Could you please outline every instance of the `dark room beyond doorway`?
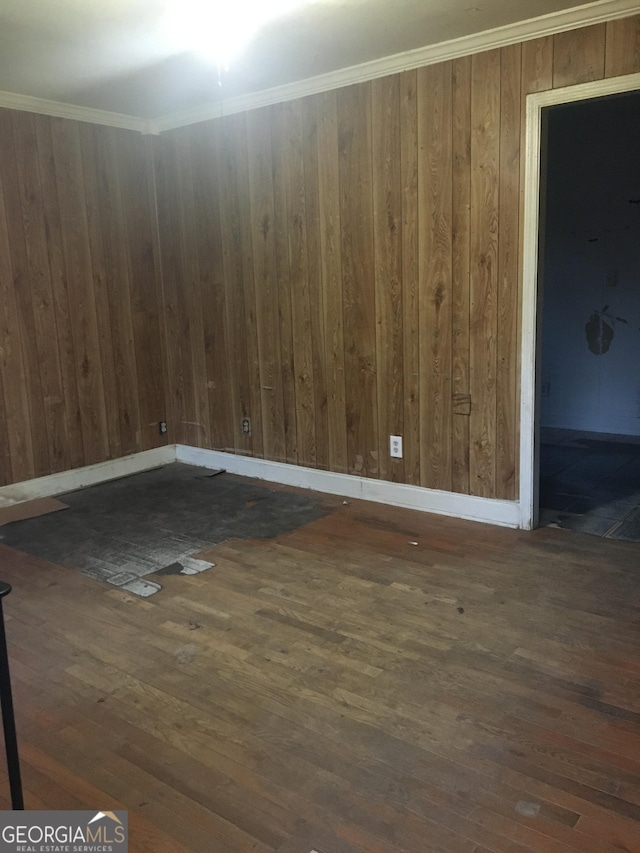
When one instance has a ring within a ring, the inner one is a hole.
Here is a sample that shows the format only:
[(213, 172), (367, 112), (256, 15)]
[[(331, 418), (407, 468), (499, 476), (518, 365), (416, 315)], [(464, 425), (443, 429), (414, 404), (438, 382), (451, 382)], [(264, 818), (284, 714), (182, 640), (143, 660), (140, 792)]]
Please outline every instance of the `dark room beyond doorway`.
[(613, 538), (640, 541), (640, 279), (640, 92), (550, 107), (547, 114), (546, 201), (542, 264), (543, 276), (540, 417), (540, 524), (564, 527)]

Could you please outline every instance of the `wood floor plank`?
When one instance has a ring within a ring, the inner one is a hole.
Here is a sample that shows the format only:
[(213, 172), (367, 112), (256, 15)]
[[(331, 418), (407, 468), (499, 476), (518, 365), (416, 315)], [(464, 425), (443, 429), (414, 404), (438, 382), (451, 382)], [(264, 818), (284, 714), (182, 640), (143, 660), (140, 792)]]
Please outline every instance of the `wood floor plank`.
[[(5, 609), (27, 808), (125, 808), (130, 812), (131, 851), (197, 851), (221, 853), (375, 853), (475, 853), (479, 851), (585, 853), (637, 849), (640, 838), (640, 668), (637, 661), (637, 545), (593, 538), (563, 530), (514, 531), (325, 495), (328, 515), (271, 540), (233, 540), (205, 550), (216, 565), (200, 575), (162, 577), (163, 590), (147, 600), (0, 544), (3, 577), (14, 586)], [(0, 773), (0, 797), (5, 796), (6, 778)]]

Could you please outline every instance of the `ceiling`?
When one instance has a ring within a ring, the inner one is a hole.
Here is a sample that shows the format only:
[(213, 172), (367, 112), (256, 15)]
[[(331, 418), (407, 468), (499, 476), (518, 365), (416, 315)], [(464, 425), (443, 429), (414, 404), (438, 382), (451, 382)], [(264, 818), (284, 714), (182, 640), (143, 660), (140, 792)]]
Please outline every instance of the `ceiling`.
[[(305, 6), (264, 27), (225, 72), (219, 73), (216, 64), (177, 46), (165, 24), (166, 0), (0, 0), (0, 91), (148, 118), (154, 118), (301, 80), (406, 51), (451, 40), (574, 7), (602, 5), (603, 0), (585, 4), (583, 0), (307, 0)], [(237, 5), (243, 0), (227, 0)]]

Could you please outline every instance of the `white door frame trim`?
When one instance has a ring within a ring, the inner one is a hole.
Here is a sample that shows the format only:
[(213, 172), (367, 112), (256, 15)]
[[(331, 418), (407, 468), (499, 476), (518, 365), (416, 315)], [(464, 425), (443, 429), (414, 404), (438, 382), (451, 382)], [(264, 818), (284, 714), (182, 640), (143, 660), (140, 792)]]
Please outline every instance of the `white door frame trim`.
[(535, 524), (536, 508), (536, 414), (538, 401), (536, 375), (538, 308), (538, 251), (542, 110), (549, 106), (640, 90), (640, 73), (636, 73), (527, 95), (526, 105), (523, 268), (521, 356), (520, 459), (520, 527), (531, 530)]

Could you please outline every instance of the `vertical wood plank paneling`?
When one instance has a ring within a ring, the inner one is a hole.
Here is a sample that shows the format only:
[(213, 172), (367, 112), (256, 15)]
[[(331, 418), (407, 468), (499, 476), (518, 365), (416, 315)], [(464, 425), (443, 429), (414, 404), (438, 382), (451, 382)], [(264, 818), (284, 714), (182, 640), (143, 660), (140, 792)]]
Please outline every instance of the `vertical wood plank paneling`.
[(264, 452), (265, 456), (276, 461), (284, 461), (286, 457), (284, 437), (284, 416), (280, 354), (277, 270), (275, 253), (273, 188), (271, 144), (268, 108), (247, 113), (247, 131), (251, 217), (251, 228), (255, 290), (256, 325), (257, 329)]
[[(2, 368), (2, 361), (0, 358), (0, 430), (2, 435), (5, 436), (5, 440), (0, 447), (0, 486), (12, 483), (12, 471), (10, 446), (8, 440), (8, 425), (6, 415), (4, 388), (4, 372)], [(0, 335), (2, 334), (3, 322), (1, 312), (0, 315)], [(0, 298), (2, 295), (2, 286), (0, 283)], [(0, 268), (0, 276), (3, 271)], [(2, 345), (0, 338), (0, 348)]]
[[(640, 70), (639, 16), (545, 38), (165, 134), (152, 142), (130, 132), (0, 110), (0, 428), (6, 428), (6, 451), (0, 460), (0, 481), (18, 480), (177, 440), (370, 476), (507, 499), (516, 497), (522, 161), (525, 98), (528, 93)], [(405, 459), (389, 463), (387, 435), (403, 434)], [(157, 421), (169, 417), (169, 437), (158, 436)], [(252, 419), (253, 435), (243, 435), (239, 426), (244, 416)]]
[(188, 129), (184, 128), (178, 131), (179, 139), (179, 154), (182, 166), (181, 173), (180, 213), (183, 226), (181, 230), (182, 252), (185, 275), (183, 283), (190, 329), (191, 347), (191, 364), (193, 375), (195, 421), (192, 425), (193, 443), (204, 447), (212, 434), (209, 418), (209, 400), (207, 380), (208, 372), (205, 345), (203, 290), (209, 285), (210, 258), (206, 254), (201, 257), (198, 237), (203, 218), (206, 219), (208, 202), (197, 189), (207, 164), (197, 159), (193, 150), (200, 127)]
[(304, 179), (307, 243), (307, 269), (309, 296), (313, 377), (315, 449), (315, 467), (322, 469), (329, 469), (329, 440), (327, 370), (325, 358), (326, 344), (325, 306), (321, 277), (320, 187), (318, 146), (319, 142), (318, 117), (315, 98), (305, 98), (302, 102), (302, 118)]
[[(10, 475), (13, 482), (97, 462), (154, 445), (141, 443), (138, 422), (126, 447), (122, 440), (129, 420), (121, 404), (123, 387), (135, 402), (140, 394), (134, 366), (127, 365), (120, 380), (116, 371), (116, 354), (123, 338), (133, 339), (131, 326), (113, 319), (114, 306), (122, 306), (123, 316), (129, 311), (127, 263), (114, 264), (115, 255), (121, 261), (128, 251), (121, 219), (118, 188), (121, 170), (132, 167), (126, 183), (132, 184), (139, 216), (129, 224), (136, 234), (136, 246), (143, 245), (154, 220), (148, 197), (136, 192), (151, 179), (150, 164), (137, 155), (146, 146), (138, 134), (120, 130), (133, 144), (124, 161), (107, 157), (106, 140), (115, 130), (37, 115), (0, 110), (0, 170), (3, 220), (6, 248), (2, 282), (3, 367), (11, 365), (12, 381), (2, 374), (3, 415), (11, 458)], [(158, 326), (143, 342), (145, 361), (153, 372), (158, 335)], [(146, 299), (140, 330), (153, 329), (154, 305)], [(164, 377), (160, 368), (152, 395), (163, 394)], [(156, 267), (145, 262), (144, 266), (155, 291)]]
[(186, 424), (193, 418), (189, 408), (192, 395), (192, 377), (189, 341), (183, 313), (183, 276), (180, 231), (179, 210), (175, 203), (179, 190), (178, 167), (174, 135), (165, 139), (161, 138), (157, 149), (159, 170), (158, 187), (158, 215), (162, 237), (161, 244), (167, 356), (170, 381), (170, 394), (174, 423), (168, 426), (168, 433), (173, 441), (187, 444), (189, 437)]
[[(241, 268), (247, 315), (243, 325), (227, 307), (226, 333), (248, 350), (247, 377), (254, 396), (249, 408), (260, 413), (268, 401), (270, 370), (279, 371), (282, 388), (281, 426), (287, 460), (316, 465), (494, 497), (514, 498), (517, 490), (517, 394), (522, 162), (520, 152), (526, 94), (553, 86), (554, 36), (510, 48), (290, 103), (223, 120), (225, 146), (235, 149), (236, 186), (224, 192), (222, 227), (225, 289), (231, 295), (228, 275)], [(587, 39), (582, 32), (570, 34), (575, 55), (562, 70), (556, 59), (556, 83), (571, 65), (575, 74), (596, 55), (593, 29)], [(393, 474), (386, 467), (388, 433), (402, 431), (406, 455)], [(264, 346), (265, 316), (281, 339), (277, 354)], [(224, 219), (235, 205), (242, 237), (235, 245)], [(230, 168), (222, 165), (219, 181), (226, 181)], [(266, 291), (258, 277), (268, 278)]]
[(553, 35), (553, 87), (558, 88), (600, 79), (604, 76), (606, 24), (600, 24)]
[[(100, 206), (100, 191), (98, 179), (94, 133), (99, 134), (101, 129), (89, 124), (82, 123), (78, 126), (84, 183), (84, 191), (86, 203), (88, 246), (91, 258), (92, 282), (95, 297), (98, 338), (104, 395), (105, 402), (117, 400), (118, 396), (112, 340), (112, 329), (109, 300), (107, 290), (107, 274), (103, 246), (102, 221), (106, 216), (106, 211)], [(115, 405), (105, 405), (106, 422), (110, 457), (122, 457), (122, 446), (119, 408)]]
[(240, 196), (238, 185), (235, 136), (233, 132), (236, 119), (227, 119), (222, 122), (218, 132), (218, 144), (216, 148), (216, 163), (220, 184), (220, 215), (225, 298), (225, 321), (228, 346), (226, 367), (230, 376), (233, 444), (237, 452), (253, 454), (253, 436), (242, 432), (242, 418), (253, 417), (254, 423), (257, 415), (252, 409), (251, 388), (248, 363), (248, 341), (243, 284), (243, 253)]
[(285, 104), (271, 106), (271, 119), (274, 198), (274, 232), (278, 288), (279, 321), (284, 419), (285, 454), (287, 462), (296, 464), (298, 460), (297, 420), (296, 401), (296, 375), (294, 359), (294, 339), (293, 335), (291, 269), (289, 247), (289, 212), (287, 194), (288, 189), (287, 150), (288, 126), (288, 111)]
[(130, 286), (130, 274), (126, 234), (122, 203), (120, 168), (117, 145), (118, 131), (112, 128), (93, 128), (93, 150), (95, 154), (98, 184), (96, 205), (101, 213), (101, 232), (106, 295), (111, 326), (111, 334), (117, 405), (112, 406), (118, 418), (122, 453), (129, 454), (142, 449), (137, 367), (135, 353)]
[(339, 172), (339, 146), (336, 92), (327, 92), (316, 97), (318, 120), (318, 182), (320, 271), (325, 334), (324, 358), (326, 366), (327, 388), (328, 455), (329, 469), (341, 473), (346, 473), (348, 469), (343, 311), (343, 298)]
[(447, 490), (451, 489), (451, 428), (452, 410), (451, 387), (451, 336), (452, 294), (451, 275), (452, 253), (452, 78), (451, 63), (443, 63), (418, 70), (418, 135), (421, 158), (419, 169), (419, 208), (420, 228), (419, 255), (420, 297), (420, 394), (421, 484), (427, 487)]
[(350, 473), (375, 477), (379, 474), (376, 381), (375, 289), (372, 252), (373, 221), (371, 146), (371, 83), (344, 88), (337, 93), (338, 115), (342, 272), (343, 276), (343, 301), (348, 465)]
[(605, 73), (605, 77), (613, 77), (640, 72), (640, 16), (606, 22)]
[(67, 278), (66, 274), (59, 201), (54, 158), (50, 117), (35, 116), (35, 126), (42, 191), (42, 205), (47, 241), (47, 246), (56, 324), (55, 328), (60, 359), (61, 375), (64, 396), (66, 429), (69, 445), (68, 449), (71, 469), (79, 467), (85, 463), (78, 386), (77, 370)]
[(312, 468), (315, 464), (315, 408), (309, 284), (307, 257), (307, 232), (302, 123), (302, 105), (300, 101), (292, 101), (283, 105), (283, 133), (282, 145), (284, 157), (284, 174), (286, 193), (287, 227), (289, 255), (289, 275), (294, 364), (294, 382), (298, 463)]
[(453, 143), (452, 155), (453, 165), (452, 188), (452, 389), (453, 407), (451, 445), (452, 463), (452, 490), (465, 494), (469, 494), (469, 421), (471, 404), (470, 399), (470, 255), (470, 237), (471, 219), (470, 202), (471, 180), (471, 57), (465, 57), (454, 61), (452, 70), (453, 90)]
[[(554, 41), (552, 36), (533, 40), (522, 44), (522, 96), (533, 93), (551, 89), (553, 84), (553, 63)], [(524, 113), (525, 103), (523, 96), (523, 122), (525, 117)]]
[(58, 337), (47, 245), (47, 232), (42, 203), (42, 191), (35, 124), (35, 117), (30, 114), (12, 113), (13, 138), (16, 152), (16, 175), (21, 204), (26, 252), (28, 283), (26, 289), (31, 291), (34, 331), (43, 399), (50, 471), (54, 472), (66, 470), (72, 465), (69, 451), (69, 438), (66, 428), (65, 405), (58, 346)]
[(184, 142), (179, 131), (170, 135), (166, 141), (165, 174), (165, 194), (162, 201), (164, 222), (163, 241), (168, 237), (167, 251), (163, 253), (163, 263), (168, 274), (165, 280), (165, 291), (169, 302), (171, 315), (170, 323), (173, 328), (172, 337), (167, 339), (167, 346), (174, 348), (173, 399), (173, 409), (176, 416), (175, 433), (177, 442), (187, 444), (197, 444), (196, 394), (192, 352), (192, 318), (188, 309), (187, 284), (190, 257), (185, 258), (184, 223), (182, 217), (183, 193), (186, 189), (182, 161)]
[(415, 486), (420, 484), (420, 364), (420, 346), (418, 252), (418, 114), (417, 71), (408, 71), (400, 75), (400, 101), (402, 237), (401, 255), (402, 259), (402, 322), (403, 338), (402, 345), (404, 402), (403, 423), (404, 481)]
[(471, 402), (470, 427), (470, 490), (472, 494), (489, 497), (495, 496), (496, 460), (496, 377), (498, 252), (500, 109), (500, 51), (492, 51), (472, 56), (472, 116), (471, 161), (472, 171), (471, 194), (472, 226), (470, 253), (471, 286), (470, 299), (470, 380)]
[(84, 181), (78, 127), (74, 123), (58, 119), (52, 119), (52, 134), (66, 273), (69, 291), (70, 311), (75, 356), (78, 373), (78, 387), (85, 462), (91, 464), (108, 458), (108, 441), (103, 382), (98, 337), (96, 310), (84, 193)]
[(251, 397), (252, 448), (255, 455), (261, 457), (265, 456), (263, 420), (265, 416), (262, 397), (256, 286), (253, 238), (253, 228), (248, 144), (249, 128), (246, 115), (241, 115), (234, 118), (236, 163), (238, 180), (236, 186), (239, 202), (242, 257), (242, 283), (244, 294), (245, 316)]
[(379, 475), (381, 479), (405, 482), (404, 459), (391, 458), (389, 452), (389, 435), (403, 435), (404, 427), (402, 267), (402, 216), (400, 110), (400, 77), (396, 75), (372, 81), (372, 136), (374, 240), (377, 376)]
[(196, 236), (199, 218), (203, 212), (197, 205), (199, 198), (196, 194), (195, 185), (200, 176), (195, 176), (191, 145), (195, 129), (184, 128), (176, 131), (177, 156), (180, 164), (179, 183), (179, 194), (176, 200), (180, 213), (180, 233), (183, 276), (182, 280), (185, 330), (189, 337), (190, 365), (192, 375), (193, 401), (186, 432), (190, 436), (189, 444), (200, 446), (210, 434), (209, 423), (209, 411), (206, 381), (206, 361), (202, 310), (200, 260), (197, 250)]
[(220, 214), (220, 184), (217, 171), (215, 151), (219, 144), (219, 123), (209, 123), (195, 128), (192, 138), (192, 149), (194, 161), (194, 200), (196, 211), (196, 228), (194, 236), (199, 263), (199, 278), (204, 340), (205, 372), (204, 378), (209, 412), (209, 434), (204, 436), (204, 443), (216, 449), (233, 450), (233, 435), (230, 378), (227, 354), (228, 346), (226, 335), (226, 295), (225, 291)]
[(500, 217), (498, 261), (498, 306), (496, 448), (496, 497), (515, 501), (517, 491), (517, 452), (516, 432), (518, 359), (519, 277), (520, 151), (521, 111), (521, 48), (519, 44), (501, 49), (501, 84), (499, 202)]
[(135, 134), (120, 132), (117, 137), (124, 205), (125, 228), (130, 265), (130, 294), (134, 336), (142, 436), (140, 444), (145, 449), (164, 445), (168, 439), (158, 433), (158, 421), (165, 420), (163, 358), (160, 340), (161, 332), (158, 271), (155, 266), (157, 233), (152, 222), (150, 208), (150, 153), (142, 138)]
[(184, 369), (182, 353), (182, 337), (184, 332), (181, 322), (181, 267), (179, 237), (179, 226), (176, 207), (173, 202), (178, 192), (176, 173), (177, 169), (173, 136), (168, 135), (154, 140), (154, 161), (156, 174), (157, 212), (161, 243), (162, 285), (163, 289), (163, 324), (167, 351), (168, 391), (173, 419), (168, 424), (169, 441), (185, 444), (186, 438), (182, 427), (187, 419), (186, 397), (189, 392), (187, 381), (192, 373)]
[[(17, 304), (15, 296), (10, 237), (7, 220), (8, 214), (5, 203), (4, 168), (0, 168), (0, 371), (2, 375), (4, 406), (7, 430), (6, 437), (12, 480), (16, 482), (34, 477), (35, 471), (28, 393), (26, 384), (23, 380), (23, 364)], [(2, 468), (8, 467), (5, 459)]]
[[(17, 326), (21, 351), (21, 372), (13, 380), (24, 382), (26, 386), (32, 437), (34, 473), (38, 476), (45, 474), (49, 469), (50, 461), (48, 440), (38, 352), (37, 336), (34, 322), (28, 261), (16, 166), (17, 161), (13, 138), (12, 115), (11, 111), (1, 111), (0, 116), (0, 166), (7, 218), (6, 222), (10, 251), (17, 318)], [(16, 116), (18, 122), (22, 116)]]
[[(170, 437), (175, 434), (175, 420), (170, 389), (168, 342), (166, 332), (164, 309), (165, 301), (159, 221), (158, 214), (158, 200), (156, 168), (156, 149), (153, 135), (147, 135), (143, 141), (143, 148), (148, 171), (147, 189), (149, 224), (154, 270), (154, 286), (157, 310), (157, 342), (156, 357), (161, 369), (162, 387), (161, 412), (167, 426), (167, 433), (157, 439), (160, 443), (171, 444), (176, 440)], [(140, 429), (137, 434), (144, 443)]]

